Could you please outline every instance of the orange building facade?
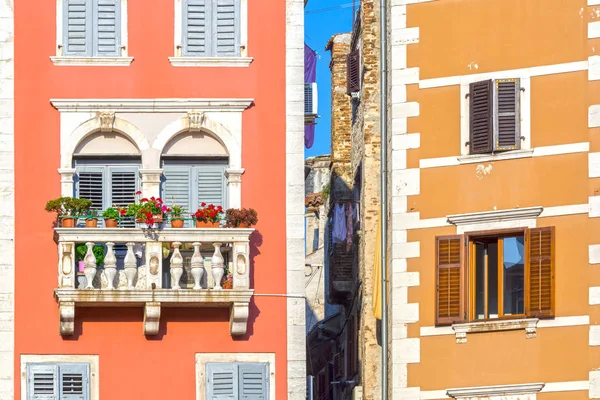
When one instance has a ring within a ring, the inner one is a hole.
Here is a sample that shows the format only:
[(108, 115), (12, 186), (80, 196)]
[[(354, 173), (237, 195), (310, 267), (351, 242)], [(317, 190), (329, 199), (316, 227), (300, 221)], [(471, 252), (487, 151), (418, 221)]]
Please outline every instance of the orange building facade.
[(598, 107), (600, 70), (598, 66), (598, 1), (573, 0), (409, 1), (391, 2), (390, 13), (390, 193), (390, 365), (390, 394), (393, 399), (583, 399), (600, 398), (598, 316), (600, 276), (597, 269), (600, 257), (598, 177), (600, 154)]
[[(305, 379), (303, 273), (304, 232), (303, 119), (303, 1), (185, 0), (143, 2), (136, 0), (61, 0), (53, 2), (20, 3), (0, 10), (3, 20), (14, 24), (14, 53), (10, 44), (1, 48), (14, 66), (14, 120), (4, 118), (7, 133), (14, 133), (14, 164), (9, 151), (2, 167), (14, 173), (14, 212), (7, 221), (2, 247), (14, 257), (14, 285), (2, 286), (3, 316), (11, 323), (2, 328), (0, 399), (115, 399), (304, 398)], [(44, 212), (45, 201), (62, 196), (89, 197), (98, 210), (135, 201), (138, 190), (145, 197), (162, 197), (168, 206), (181, 205), (192, 213), (205, 202), (228, 208), (256, 208), (259, 221), (253, 228), (196, 228), (190, 220), (179, 230), (165, 224), (153, 229), (123, 220), (118, 228), (106, 228), (100, 219), (97, 228), (85, 228), (82, 219), (75, 228), (56, 227), (55, 215)], [(220, 290), (222, 271), (233, 288)], [(3, 92), (8, 94), (11, 82), (1, 80)], [(91, 250), (100, 245), (103, 261)]]

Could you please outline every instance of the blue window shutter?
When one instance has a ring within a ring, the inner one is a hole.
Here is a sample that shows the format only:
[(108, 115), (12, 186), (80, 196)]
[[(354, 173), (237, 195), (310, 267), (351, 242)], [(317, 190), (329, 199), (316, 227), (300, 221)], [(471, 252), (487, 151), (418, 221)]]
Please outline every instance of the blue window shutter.
[[(114, 205), (119, 206), (125, 206), (134, 203), (136, 199), (136, 195), (135, 194), (139, 187), (138, 176), (139, 166), (108, 166), (108, 173), (110, 184), (105, 197), (105, 209)], [(122, 226), (127, 227), (134, 227), (135, 221), (132, 219), (128, 220), (122, 221)]]
[(252, 400), (268, 400), (268, 365), (265, 363), (238, 363), (239, 399)]
[(93, 40), (94, 45), (93, 56), (120, 56), (121, 44), (121, 4), (120, 0), (93, 0), (94, 4), (93, 11), (94, 31)]
[(212, 0), (213, 10), (212, 9), (213, 21), (213, 51), (216, 56), (238, 56), (240, 52), (239, 36), (240, 26), (239, 16), (240, 12), (239, 0)]
[[(187, 218), (192, 213), (196, 211), (197, 207), (195, 208), (190, 204), (191, 196), (191, 168), (189, 165), (175, 164), (165, 164), (163, 170), (162, 195), (164, 201), (171, 206), (176, 205), (183, 207), (187, 213)], [(189, 221), (185, 221), (185, 225), (189, 226)]]
[(197, 200), (199, 205), (203, 202), (209, 204), (213, 204), (217, 206), (227, 207), (226, 190), (225, 171), (227, 163), (225, 162), (218, 162), (208, 163), (209, 162), (198, 165), (195, 169), (196, 173)]
[(92, 0), (63, 0), (63, 56), (92, 56)]
[(58, 368), (56, 364), (27, 364), (27, 400), (59, 400), (59, 389)]
[(74, 363), (72, 364), (59, 364), (59, 376), (60, 400), (88, 400), (90, 391), (89, 384), (89, 364), (85, 363)]
[(76, 169), (76, 197), (81, 198), (85, 198), (91, 200), (93, 204), (92, 209), (102, 210), (104, 207), (104, 186), (105, 188), (104, 172), (102, 167), (91, 167), (83, 166)]
[(183, 0), (182, 25), (183, 29), (182, 36), (183, 42), (182, 44), (184, 56), (191, 56), (202, 57), (211, 55), (210, 41), (211, 35), (209, 30), (210, 26), (211, 4), (211, 0)]
[(238, 384), (236, 364), (230, 363), (206, 363), (206, 395), (208, 400), (238, 400)]

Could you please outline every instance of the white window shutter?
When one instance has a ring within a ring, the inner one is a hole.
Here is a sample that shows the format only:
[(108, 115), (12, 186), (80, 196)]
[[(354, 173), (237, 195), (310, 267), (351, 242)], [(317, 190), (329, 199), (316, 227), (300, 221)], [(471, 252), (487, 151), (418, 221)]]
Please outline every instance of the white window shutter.
[(120, 0), (93, 0), (94, 4), (93, 11), (93, 17), (94, 25), (93, 29), (94, 35), (94, 56), (102, 56), (117, 57), (121, 55), (121, 4)]
[(89, 364), (85, 363), (73, 363), (71, 364), (60, 364), (59, 368), (60, 400), (89, 400)]
[(238, 394), (238, 381), (236, 364), (230, 363), (206, 363), (206, 395), (208, 400), (235, 400), (239, 399)]
[(92, 20), (92, 0), (63, 0), (63, 47), (62, 52), (64, 56), (92, 56), (92, 31), (93, 27)]
[(27, 400), (59, 400), (58, 377), (58, 368), (56, 364), (27, 364), (27, 378), (28, 382), (27, 389)]
[(182, 24), (183, 30), (182, 34), (183, 44), (183, 56), (195, 56), (197, 57), (210, 56), (210, 30), (211, 0), (183, 0)]

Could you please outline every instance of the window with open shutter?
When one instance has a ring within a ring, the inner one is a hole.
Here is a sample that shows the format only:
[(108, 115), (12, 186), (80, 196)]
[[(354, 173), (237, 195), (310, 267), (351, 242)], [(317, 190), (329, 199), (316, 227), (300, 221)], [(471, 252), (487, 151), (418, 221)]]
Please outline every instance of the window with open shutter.
[(67, 56), (91, 56), (92, 52), (92, 18), (92, 0), (63, 0), (63, 54)]
[(212, 36), (214, 39), (214, 49), (215, 55), (219, 57), (230, 56), (239, 56), (239, 45), (239, 0), (213, 0), (213, 20), (214, 32)]
[(492, 117), (493, 113), (492, 90), (492, 80), (470, 83), (470, 94), (469, 98), (470, 104), (470, 137), (469, 141), (471, 154), (486, 153), (492, 152), (493, 148), (493, 128)]
[(527, 264), (528, 269), (527, 272), (528, 277), (529, 297), (527, 314), (530, 316), (541, 318), (554, 316), (554, 296), (555, 290), (554, 286), (555, 282), (554, 261), (554, 227), (546, 227), (540, 228), (530, 229), (528, 241), (529, 243), (529, 258)]
[(494, 128), (495, 150), (498, 151), (519, 149), (521, 140), (520, 137), (520, 88), (519, 79), (503, 79), (495, 81), (495, 91), (494, 95), (495, 105)]
[(102, 210), (104, 207), (104, 174), (102, 168), (98, 167), (88, 167), (78, 171), (77, 182), (78, 193), (76, 197), (90, 199), (93, 203), (92, 208), (98, 210)]
[(354, 50), (349, 53), (347, 57), (347, 93), (349, 94), (360, 91), (360, 50)]
[(183, 55), (188, 56), (209, 56), (211, 51), (210, 46), (210, 16), (212, 0), (184, 0), (183, 3)]
[(464, 269), (462, 261), (462, 236), (447, 236), (436, 238), (436, 303), (437, 307), (436, 324), (441, 325), (461, 322), (464, 318), (463, 293), (463, 283)]
[[(134, 203), (136, 199), (135, 194), (139, 187), (138, 178), (138, 166), (108, 166), (108, 174), (110, 181), (110, 189), (105, 200), (105, 209), (114, 205), (122, 207)], [(126, 217), (122, 222), (121, 220), (121, 225), (125, 227), (134, 227), (135, 225), (133, 218)]]

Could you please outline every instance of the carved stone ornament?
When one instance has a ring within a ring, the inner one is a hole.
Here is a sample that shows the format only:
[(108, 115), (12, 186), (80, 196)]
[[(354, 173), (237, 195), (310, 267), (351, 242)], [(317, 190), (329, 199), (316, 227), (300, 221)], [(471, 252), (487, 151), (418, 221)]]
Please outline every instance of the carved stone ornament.
[(113, 131), (113, 127), (115, 118), (115, 113), (113, 112), (99, 112), (96, 114), (100, 121), (100, 131), (103, 132), (109, 132)]
[(161, 309), (161, 304), (154, 302), (149, 302), (145, 304), (144, 311), (144, 335), (155, 335), (159, 333), (159, 328)]
[(200, 130), (204, 123), (205, 117), (204, 113), (190, 111), (192, 112), (188, 112), (188, 118), (189, 130), (193, 132), (195, 132), (200, 131)]

